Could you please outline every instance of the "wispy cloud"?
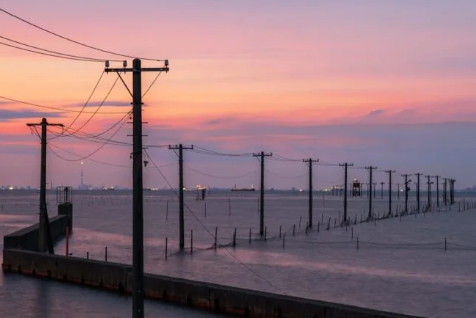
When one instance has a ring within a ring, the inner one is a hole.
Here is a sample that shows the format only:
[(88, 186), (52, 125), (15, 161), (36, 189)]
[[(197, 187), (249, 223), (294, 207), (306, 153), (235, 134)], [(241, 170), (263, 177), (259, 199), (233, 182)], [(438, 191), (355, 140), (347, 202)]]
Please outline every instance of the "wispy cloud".
[(0, 121), (9, 121), (15, 119), (35, 118), (48, 117), (61, 117), (62, 113), (44, 112), (40, 112), (29, 110), (15, 111), (17, 110), (9, 110), (3, 109), (1, 110), (0, 111)]

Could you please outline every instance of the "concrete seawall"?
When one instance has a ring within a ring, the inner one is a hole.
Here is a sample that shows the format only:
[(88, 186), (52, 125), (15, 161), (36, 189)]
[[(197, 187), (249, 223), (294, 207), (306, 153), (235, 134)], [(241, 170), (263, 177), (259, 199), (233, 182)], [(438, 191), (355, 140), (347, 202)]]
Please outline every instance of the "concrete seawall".
[[(248, 317), (317, 318), (365, 318), (412, 317), (403, 315), (301, 298), (249, 290), (245, 289), (164, 276), (158, 275), (146, 274), (144, 278), (145, 288), (144, 293), (147, 298), (156, 299), (225, 314), (230, 314)], [(128, 294), (132, 294), (132, 267), (122, 264), (49, 254), (17, 249), (4, 249), (2, 266), (5, 272), (14, 272), (111, 290)]]
[[(20, 249), (34, 251), (38, 251), (39, 227), (38, 223), (4, 236), (4, 249)], [(49, 219), (50, 221), (50, 228), (53, 242), (56, 242), (64, 236), (69, 223), (69, 217), (66, 215), (59, 215)]]
[[(158, 275), (144, 274), (144, 294), (147, 298), (160, 300), (219, 313), (257, 318), (360, 318), (410, 318), (415, 316), (404, 315), (308, 299), (275, 294), (203, 282)], [(3, 263), (2, 267), (5, 272), (14, 272), (116, 291), (120, 293), (131, 294), (133, 284), (132, 267), (128, 265), (38, 252), (38, 224), (36, 224), (8, 235), (4, 237)], [(50, 219), (50, 226), (54, 243), (65, 234), (66, 227), (72, 228), (72, 209), (68, 212)]]

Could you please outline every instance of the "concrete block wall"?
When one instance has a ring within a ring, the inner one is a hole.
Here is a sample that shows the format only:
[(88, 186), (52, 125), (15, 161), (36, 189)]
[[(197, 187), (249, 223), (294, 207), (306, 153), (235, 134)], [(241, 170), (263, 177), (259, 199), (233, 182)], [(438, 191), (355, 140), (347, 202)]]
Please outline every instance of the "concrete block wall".
[[(38, 251), (39, 224), (37, 223), (28, 227), (4, 236), (4, 249), (21, 249), (33, 251)], [(49, 219), (50, 221), (50, 226), (53, 242), (57, 241), (65, 235), (66, 228), (69, 223), (69, 215), (59, 215)]]
[[(145, 297), (169, 302), (224, 314), (231, 314), (248, 317), (265, 318), (355, 318), (408, 318), (413, 317), (398, 314), (301, 298), (262, 292), (227, 286), (159, 275), (145, 274), (144, 279), (144, 293)], [(123, 293), (132, 294), (133, 288), (133, 280), (132, 269), (129, 265), (64, 256), (17, 249), (4, 249), (3, 269), (8, 272), (17, 272), (106, 289), (113, 290)]]

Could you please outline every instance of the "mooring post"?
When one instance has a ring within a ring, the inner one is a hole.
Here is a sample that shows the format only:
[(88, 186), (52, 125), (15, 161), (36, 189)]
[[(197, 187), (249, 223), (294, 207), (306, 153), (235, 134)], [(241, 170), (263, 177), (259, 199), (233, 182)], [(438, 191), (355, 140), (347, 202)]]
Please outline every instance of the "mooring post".
[(233, 239), (233, 247), (236, 247), (236, 229), (237, 231), (236, 227), (234, 230)]
[(65, 256), (68, 257), (69, 255), (69, 227), (66, 227), (66, 241), (65, 252)]
[(217, 247), (217, 233), (218, 229), (216, 225), (215, 230), (214, 244), (214, 248), (216, 251)]

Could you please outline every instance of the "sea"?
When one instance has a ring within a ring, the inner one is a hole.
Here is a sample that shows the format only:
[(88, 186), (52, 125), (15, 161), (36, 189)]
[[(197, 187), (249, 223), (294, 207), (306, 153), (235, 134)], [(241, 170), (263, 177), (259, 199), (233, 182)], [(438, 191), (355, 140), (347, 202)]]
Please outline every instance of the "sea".
[[(468, 202), (476, 201), (475, 194), (457, 192), (455, 205), (436, 204), (436, 194), (430, 195), (431, 207), (423, 213), (362, 223), (368, 215), (368, 194), (347, 198), (349, 226), (340, 226), (344, 213), (343, 197), (317, 191), (313, 198), (312, 227), (308, 227), (310, 219), (308, 193), (299, 191), (266, 191), (264, 205), (264, 236), (259, 233), (260, 208), (259, 191), (250, 192), (210, 190), (203, 201), (195, 191), (185, 191), (185, 249), (179, 250), (179, 207), (177, 193), (172, 190), (144, 191), (144, 228), (145, 272), (160, 274), (239, 287), (419, 316), (476, 318), (476, 227), (476, 210), (466, 207)], [(132, 317), (132, 297), (90, 288), (3, 272), (0, 276), (0, 317)], [(73, 232), (69, 242), (69, 251), (73, 256), (132, 264), (132, 192), (125, 190), (74, 190), (72, 197), (74, 219)], [(0, 190), (0, 235), (4, 235), (38, 222), (39, 195), (36, 191), (18, 190)], [(218, 317), (211, 313), (159, 302), (145, 300), (145, 317)], [(381, 217), (389, 213), (388, 195), (377, 192), (373, 201), (373, 215)], [(54, 190), (47, 192), (49, 217), (57, 214), (58, 199)], [(392, 213), (404, 210), (404, 194), (392, 193)], [(65, 255), (65, 240), (55, 245), (55, 253)], [(408, 204), (410, 210), (416, 209), (416, 197), (411, 194)], [(422, 212), (427, 203), (427, 194), (422, 192), (421, 201)]]

